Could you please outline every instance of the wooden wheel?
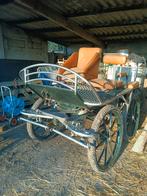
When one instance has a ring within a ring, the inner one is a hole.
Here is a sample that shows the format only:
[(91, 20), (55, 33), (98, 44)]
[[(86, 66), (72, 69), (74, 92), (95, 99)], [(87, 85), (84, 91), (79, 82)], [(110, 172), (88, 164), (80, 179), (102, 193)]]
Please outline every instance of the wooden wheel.
[(90, 163), (92, 167), (95, 171), (105, 171), (112, 167), (117, 160), (120, 154), (123, 138), (124, 131), (123, 127), (123, 123), (122, 116), (118, 108), (115, 107), (111, 105), (107, 105), (102, 108), (98, 113), (93, 122), (92, 127), (97, 134), (98, 135), (94, 138), (90, 138), (89, 140), (90, 144), (91, 144), (89, 149), (88, 150), (88, 155)]
[[(57, 124), (56, 123), (53, 119), (49, 119), (47, 120), (42, 121), (47, 125), (48, 125), (49, 128), (46, 131), (46, 129), (39, 126), (34, 125), (30, 123), (27, 123), (27, 131), (29, 135), (33, 140), (37, 140), (40, 141), (53, 138), (53, 137), (57, 134), (53, 132), (52, 133), (51, 128), (56, 127), (59, 125)], [(41, 108), (41, 107), (43, 104), (43, 100), (44, 99), (40, 98), (33, 104), (32, 109), (35, 110)], [(59, 130), (62, 126), (62, 128), (64, 127), (60, 124), (58, 128)]]
[(130, 104), (130, 106), (128, 112), (126, 126), (126, 133), (129, 138), (132, 138), (136, 132), (138, 128), (140, 119), (140, 113), (141, 103), (139, 97), (137, 97), (133, 96), (133, 98)]

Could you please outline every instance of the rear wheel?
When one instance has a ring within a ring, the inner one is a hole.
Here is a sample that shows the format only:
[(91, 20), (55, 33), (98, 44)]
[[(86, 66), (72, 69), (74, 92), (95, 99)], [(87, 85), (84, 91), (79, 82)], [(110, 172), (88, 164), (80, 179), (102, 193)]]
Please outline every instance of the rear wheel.
[(135, 134), (137, 130), (139, 125), (140, 117), (141, 102), (139, 97), (134, 95), (131, 101), (127, 116), (126, 129), (126, 133), (128, 137), (129, 138), (131, 139)]
[(119, 109), (111, 105), (107, 105), (102, 108), (98, 113), (94, 120), (92, 125), (92, 129), (97, 133), (97, 137), (91, 138), (89, 140), (90, 144), (90, 148), (88, 150), (88, 155), (90, 163), (93, 169), (98, 172), (99, 171), (103, 171), (103, 172), (107, 170), (113, 166), (117, 160), (120, 154), (123, 140), (124, 129), (123, 128), (123, 119)]
[[(52, 119), (46, 120), (44, 118), (43, 123), (44, 124), (48, 125), (49, 128), (47, 129), (44, 128), (36, 125), (30, 124), (32, 123), (27, 123), (27, 131), (29, 136), (34, 140), (38, 140), (40, 141), (53, 138), (56, 134), (57, 133), (52, 132), (51, 129), (55, 127), (56, 125), (57, 127), (57, 123)], [(31, 109), (34, 110), (41, 108), (42, 105), (43, 107), (43, 99), (41, 98), (39, 98), (33, 105)], [(59, 126), (61, 127), (62, 125), (60, 124)]]

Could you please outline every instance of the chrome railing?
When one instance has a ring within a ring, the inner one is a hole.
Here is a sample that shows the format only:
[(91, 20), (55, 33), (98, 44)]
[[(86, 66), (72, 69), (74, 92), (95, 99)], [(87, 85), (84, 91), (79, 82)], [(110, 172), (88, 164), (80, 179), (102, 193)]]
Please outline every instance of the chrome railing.
[[(46, 82), (50, 83), (47, 85), (55, 86), (58, 88), (65, 88), (69, 89), (74, 92), (74, 93), (79, 95), (84, 102), (85, 105), (93, 106), (97, 106), (101, 104), (102, 102), (100, 98), (95, 90), (89, 82), (79, 74), (72, 70), (65, 67), (59, 66), (61, 65), (52, 64), (40, 63), (42, 64), (37, 64), (31, 65), (22, 69), (19, 73), (20, 76), (23, 80), (25, 84), (30, 83), (32, 83), (38, 81)], [(59, 74), (57, 71), (59, 68), (64, 70), (67, 74), (65, 75)], [(42, 76), (44, 73), (44, 77)]]

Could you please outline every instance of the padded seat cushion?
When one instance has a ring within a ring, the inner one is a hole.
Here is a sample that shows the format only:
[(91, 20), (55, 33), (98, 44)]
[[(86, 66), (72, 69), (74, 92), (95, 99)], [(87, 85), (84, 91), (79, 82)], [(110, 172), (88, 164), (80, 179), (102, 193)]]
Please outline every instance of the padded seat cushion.
[(111, 64), (118, 65), (118, 64), (122, 65), (126, 64), (127, 58), (127, 56), (125, 55), (120, 54), (116, 53), (106, 53), (103, 58), (103, 63), (107, 64)]
[(124, 86), (122, 81), (118, 81), (106, 80), (96, 79), (92, 79), (94, 80), (90, 80), (91, 85), (95, 88), (103, 90), (105, 89), (106, 90), (111, 90), (115, 88), (123, 88), (123, 86)]
[[(96, 78), (94, 77), (96, 76), (91, 73), (84, 73), (80, 68), (76, 67), (69, 69), (73, 71), (74, 71), (83, 77), (88, 80), (91, 80), (92, 78)], [(74, 78), (74, 74), (70, 73), (67, 71), (66, 71), (62, 74), (70, 78)]]
[[(72, 68), (70, 69), (72, 70), (81, 75), (81, 76), (85, 78), (85, 74), (77, 67)], [(66, 71), (62, 74), (69, 78), (74, 79), (74, 74), (71, 73), (67, 71)]]

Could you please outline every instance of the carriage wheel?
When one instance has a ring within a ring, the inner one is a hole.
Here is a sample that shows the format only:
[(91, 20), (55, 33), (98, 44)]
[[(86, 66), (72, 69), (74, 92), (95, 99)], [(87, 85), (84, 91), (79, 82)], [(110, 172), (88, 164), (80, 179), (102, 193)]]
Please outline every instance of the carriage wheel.
[(126, 128), (126, 132), (127, 136), (131, 139), (133, 137), (136, 132), (138, 128), (140, 119), (140, 115), (141, 103), (139, 97), (134, 98), (136, 97), (134, 96), (130, 104), (130, 106), (128, 112), (127, 119)]
[[(30, 137), (34, 140), (39, 140), (37, 141), (49, 139), (50, 137), (50, 139), (54, 137), (57, 134), (51, 131), (50, 132), (50, 128), (54, 128), (53, 127), (58, 125), (55, 125), (53, 119), (50, 120), (47, 120), (45, 123), (49, 126), (49, 130), (48, 128), (47, 130), (39, 126), (34, 125), (30, 123), (27, 123), (27, 131)], [(39, 107), (43, 106), (43, 100), (44, 99), (40, 98), (38, 99), (37, 99), (35, 103), (33, 105), (31, 109), (35, 110), (41, 108)]]
[(91, 165), (94, 170), (98, 172), (99, 171), (105, 171), (112, 167), (117, 160), (120, 154), (123, 138), (123, 132), (124, 134), (123, 125), (123, 119), (119, 109), (111, 105), (106, 105), (108, 106), (105, 106), (99, 111), (92, 124), (92, 129), (94, 129), (97, 134), (98, 132), (97, 137), (91, 138), (89, 140), (90, 144), (91, 144), (88, 150), (88, 157)]

